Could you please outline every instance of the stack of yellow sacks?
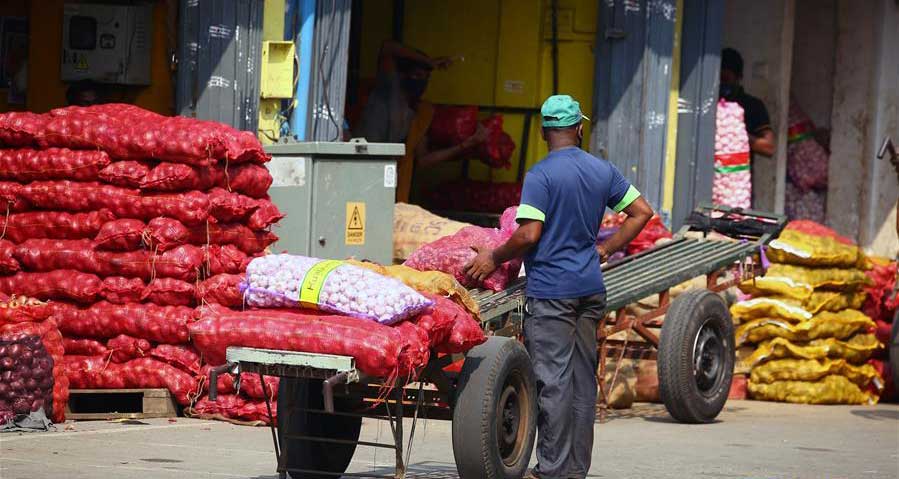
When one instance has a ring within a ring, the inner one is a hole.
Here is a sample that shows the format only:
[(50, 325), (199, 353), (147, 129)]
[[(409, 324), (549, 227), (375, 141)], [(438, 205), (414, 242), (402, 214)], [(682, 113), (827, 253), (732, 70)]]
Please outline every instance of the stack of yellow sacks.
[(742, 283), (739, 288), (753, 298), (734, 304), (730, 311), (738, 326), (736, 330), (736, 345), (753, 345), (755, 349), (740, 359), (738, 367), (750, 371), (748, 390), (753, 399), (813, 404), (875, 404), (884, 382), (872, 366), (865, 363), (880, 344), (872, 333), (875, 323), (860, 311), (865, 300), (863, 288), (869, 281), (864, 271), (870, 267), (868, 259), (856, 246), (843, 244), (831, 238), (811, 235), (786, 229), (778, 239), (770, 243), (767, 252), (772, 263), (765, 276)]

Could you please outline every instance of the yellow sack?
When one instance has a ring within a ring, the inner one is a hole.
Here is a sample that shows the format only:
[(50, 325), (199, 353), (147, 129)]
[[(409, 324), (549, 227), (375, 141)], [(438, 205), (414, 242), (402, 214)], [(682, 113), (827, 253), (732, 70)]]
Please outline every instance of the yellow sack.
[(393, 253), (394, 258), (403, 260), (407, 258), (421, 246), (446, 236), (454, 234), (463, 228), (470, 225), (465, 223), (453, 221), (436, 215), (420, 207), (404, 203), (396, 203), (394, 214), (393, 239), (394, 245)]
[(461, 284), (450, 275), (436, 271), (420, 271), (401, 265), (384, 266), (373, 263), (366, 263), (350, 260), (347, 263), (369, 269), (383, 275), (397, 279), (417, 291), (449, 297), (453, 301), (462, 306), (472, 314), (475, 318), (479, 318), (479, 306)]
[(847, 404), (872, 405), (877, 403), (879, 396), (863, 390), (847, 378), (839, 375), (829, 375), (820, 380), (812, 382), (800, 381), (777, 381), (769, 384), (750, 381), (748, 385), (748, 391), (753, 399), (808, 404)]
[(809, 284), (798, 282), (790, 278), (784, 277), (775, 277), (767, 275), (763, 277), (759, 277), (742, 282), (738, 287), (742, 292), (754, 296), (781, 296), (802, 301), (804, 301), (812, 295), (814, 289)]
[(835, 312), (847, 309), (861, 310), (868, 294), (864, 291), (845, 292), (823, 291), (815, 291), (811, 296), (804, 301), (803, 305), (807, 311), (816, 314), (822, 311), (833, 311)]
[(735, 321), (742, 322), (749, 320), (761, 318), (778, 318), (785, 319), (796, 322), (808, 320), (812, 318), (812, 314), (800, 306), (777, 298), (760, 297), (736, 303), (730, 309), (730, 313)]
[(735, 334), (737, 346), (746, 342), (757, 343), (778, 337), (786, 338), (792, 341), (808, 341), (821, 338), (832, 338), (843, 339), (849, 337), (860, 330), (873, 329), (875, 325), (874, 321), (860, 311), (854, 310), (845, 310), (837, 313), (825, 311), (814, 316), (809, 320), (794, 324), (782, 319), (763, 318), (752, 320), (738, 327)]
[(845, 342), (834, 338), (818, 339), (807, 343), (795, 344), (784, 338), (777, 338), (761, 343), (750, 355), (742, 357), (740, 363), (740, 369), (751, 368), (764, 361), (785, 358), (808, 359), (844, 359), (851, 364), (861, 364), (868, 360), (875, 351), (882, 346), (873, 333), (855, 334)]
[(854, 366), (841, 359), (832, 360), (782, 359), (767, 362), (752, 369), (750, 380), (755, 383), (773, 383), (777, 381), (817, 381), (831, 374), (843, 376), (861, 388), (866, 388), (872, 384), (881, 392), (884, 386), (883, 379), (872, 365), (866, 364), (859, 366)]
[(794, 230), (784, 230), (777, 239), (773, 240), (768, 244), (767, 253), (768, 258), (773, 262), (818, 267), (835, 267), (852, 268), (857, 266), (864, 267), (868, 262), (866, 257), (857, 246), (843, 244), (832, 238), (810, 235)]
[(797, 282), (809, 285), (815, 289), (819, 288), (838, 291), (857, 290), (863, 286), (870, 285), (871, 281), (864, 271), (856, 269), (826, 268), (812, 268), (783, 264), (771, 264), (764, 277), (782, 277), (789, 278)]

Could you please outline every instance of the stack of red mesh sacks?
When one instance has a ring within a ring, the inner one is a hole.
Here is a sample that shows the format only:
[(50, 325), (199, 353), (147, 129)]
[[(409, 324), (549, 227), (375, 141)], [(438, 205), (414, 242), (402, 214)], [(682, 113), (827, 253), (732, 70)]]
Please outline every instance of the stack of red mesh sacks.
[(241, 307), (237, 285), (248, 262), (278, 238), (268, 230), (282, 216), (266, 194), (272, 179), (263, 165), (268, 159), (256, 137), (221, 124), (180, 117), (165, 117), (130, 105), (110, 104), (91, 107), (67, 107), (44, 114), (8, 113), (0, 116), (0, 198), (4, 201), (0, 246), (0, 291), (49, 300), (65, 342), (67, 374), (73, 388), (168, 388), (179, 403), (187, 406), (199, 395), (200, 358), (189, 343), (187, 325), (198, 318), (196, 306), (206, 302)]

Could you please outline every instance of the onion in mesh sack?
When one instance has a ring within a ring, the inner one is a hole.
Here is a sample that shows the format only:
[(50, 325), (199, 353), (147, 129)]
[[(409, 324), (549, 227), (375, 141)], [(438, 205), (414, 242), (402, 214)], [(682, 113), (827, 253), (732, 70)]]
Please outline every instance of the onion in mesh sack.
[(414, 316), (430, 306), (432, 302), (396, 279), (386, 277), (369, 270), (333, 260), (324, 260), (302, 256), (281, 254), (266, 256), (252, 260), (246, 270), (246, 301), (249, 306), (266, 308), (307, 306), (327, 311), (377, 321), (387, 325)]
[(81, 181), (95, 181), (98, 177), (99, 172), (110, 164), (110, 157), (102, 151), (71, 150), (56, 148), (41, 150), (24, 148), (22, 149), (0, 149), (0, 179), (25, 183), (37, 180), (63, 179)]
[(63, 348), (62, 338), (53, 320), (49, 319), (41, 322), (12, 323), (0, 325), (0, 416), (8, 421), (14, 416), (37, 412), (43, 409), (52, 421), (59, 423), (64, 421), (65, 405), (68, 400), (68, 383), (62, 366)]

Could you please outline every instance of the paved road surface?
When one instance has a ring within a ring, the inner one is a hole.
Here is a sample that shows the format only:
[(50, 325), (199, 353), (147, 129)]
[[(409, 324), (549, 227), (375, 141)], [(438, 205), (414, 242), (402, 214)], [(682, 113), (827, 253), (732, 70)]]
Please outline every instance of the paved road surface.
[[(609, 422), (596, 425), (597, 435), (590, 478), (833, 478), (899, 478), (899, 405), (881, 405), (873, 407), (842, 407), (802, 406), (746, 401), (731, 401), (717, 424), (694, 426), (671, 423), (661, 406), (645, 404), (611, 417)], [(166, 420), (144, 420), (141, 425), (104, 422), (69, 423), (52, 434), (0, 434), (0, 479), (69, 478), (145, 478), (149, 479), (192, 478), (276, 478), (270, 433), (267, 428), (250, 428), (221, 423), (180, 418), (173, 422)], [(457, 479), (452, 455), (449, 423), (431, 420), (419, 428), (413, 450), (413, 467), (408, 477), (416, 479)], [(351, 469), (355, 472), (387, 472), (392, 462), (392, 451), (365, 449), (358, 451)], [(389, 427), (374, 420), (365, 424), (363, 434), (368, 440), (387, 438)]]

